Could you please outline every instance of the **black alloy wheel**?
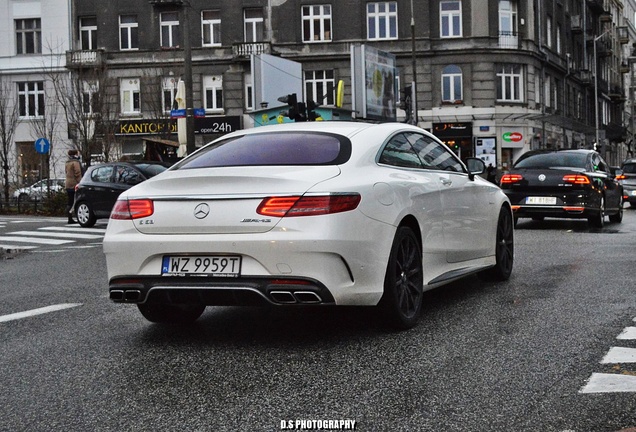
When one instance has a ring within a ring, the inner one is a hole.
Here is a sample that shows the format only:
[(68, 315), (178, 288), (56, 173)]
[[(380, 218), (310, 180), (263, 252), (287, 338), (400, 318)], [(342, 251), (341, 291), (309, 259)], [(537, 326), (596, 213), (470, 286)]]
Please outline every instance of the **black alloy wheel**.
[(514, 261), (514, 221), (509, 208), (504, 206), (500, 210), (497, 227), (495, 252), (496, 262), (494, 266), (477, 274), (482, 280), (497, 281), (503, 281), (508, 280), (512, 272)]
[(399, 329), (409, 329), (416, 325), (421, 313), (423, 293), (423, 274), (421, 246), (417, 237), (412, 229), (403, 226), (398, 228), (392, 246), (387, 268), (384, 284), (384, 293), (380, 305), (390, 326)]
[(598, 228), (603, 228), (604, 224), (605, 214), (605, 203), (604, 196), (600, 197), (599, 209), (593, 214), (588, 218), (588, 222), (591, 227)]
[(150, 298), (146, 302), (137, 305), (140, 312), (148, 321), (155, 323), (187, 324), (196, 321), (204, 311), (206, 306), (198, 304), (174, 304), (157, 301)]
[(624, 209), (623, 207), (624, 205), (622, 193), (619, 199), (618, 211), (616, 213), (609, 216), (609, 220), (614, 223), (622, 223)]

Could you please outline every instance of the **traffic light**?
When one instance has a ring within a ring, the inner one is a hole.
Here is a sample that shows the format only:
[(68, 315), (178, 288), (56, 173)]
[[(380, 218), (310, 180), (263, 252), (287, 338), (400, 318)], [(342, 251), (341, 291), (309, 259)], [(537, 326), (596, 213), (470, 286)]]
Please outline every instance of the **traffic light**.
[(307, 100), (307, 121), (311, 121), (322, 120), (322, 119), (319, 114), (317, 114), (314, 110), (320, 106), (315, 102), (313, 100), (309, 100), (308, 102)]
[(306, 121), (306, 108), (304, 103), (297, 101), (297, 94), (293, 93), (278, 98), (279, 101), (285, 103), (289, 106), (287, 113), (287, 117), (293, 120), (298, 122), (302, 121)]
[(406, 115), (404, 123), (410, 123), (412, 114), (412, 87), (410, 86), (406, 86), (400, 90), (400, 108), (404, 110)]

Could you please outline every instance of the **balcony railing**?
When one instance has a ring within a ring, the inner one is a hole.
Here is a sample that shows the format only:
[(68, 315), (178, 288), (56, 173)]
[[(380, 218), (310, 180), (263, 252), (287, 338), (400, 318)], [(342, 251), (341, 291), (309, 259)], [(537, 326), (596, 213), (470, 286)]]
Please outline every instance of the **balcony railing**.
[(628, 27), (626, 26), (620, 26), (616, 28), (618, 41), (622, 44), (626, 44), (629, 42), (629, 38)]
[(519, 48), (518, 36), (517, 32), (507, 31), (499, 31), (499, 48), (508, 48), (515, 49)]
[(269, 42), (253, 42), (251, 43), (241, 43), (233, 44), (233, 54), (234, 58), (243, 58), (248, 57), (252, 55), (265, 54), (271, 54), (271, 46)]
[(76, 51), (66, 51), (66, 64), (68, 68), (92, 68), (101, 67), (103, 63), (104, 59), (104, 54), (103, 50), (80, 50)]
[(580, 15), (575, 15), (571, 16), (571, 28), (572, 32), (581, 32), (582, 30), (582, 19)]

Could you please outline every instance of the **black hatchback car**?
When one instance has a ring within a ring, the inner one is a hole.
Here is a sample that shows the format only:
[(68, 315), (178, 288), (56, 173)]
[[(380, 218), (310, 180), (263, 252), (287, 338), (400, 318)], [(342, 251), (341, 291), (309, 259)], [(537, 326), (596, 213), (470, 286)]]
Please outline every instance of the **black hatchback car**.
[(168, 169), (164, 164), (147, 161), (141, 162), (113, 162), (90, 166), (75, 189), (74, 212), (78, 222), (83, 227), (90, 227), (94, 225), (97, 219), (109, 217), (112, 209), (119, 195), (124, 191)]
[(592, 150), (577, 149), (575, 150), (541, 151), (531, 151), (523, 154), (515, 163), (510, 171), (501, 177), (499, 185), (510, 199), (514, 213), (515, 221), (519, 218), (530, 218), (541, 221), (544, 217), (569, 218), (586, 218), (592, 227), (603, 227), (606, 214), (612, 222), (621, 222), (623, 215), (623, 188), (616, 177), (614, 169), (609, 166), (597, 152)]

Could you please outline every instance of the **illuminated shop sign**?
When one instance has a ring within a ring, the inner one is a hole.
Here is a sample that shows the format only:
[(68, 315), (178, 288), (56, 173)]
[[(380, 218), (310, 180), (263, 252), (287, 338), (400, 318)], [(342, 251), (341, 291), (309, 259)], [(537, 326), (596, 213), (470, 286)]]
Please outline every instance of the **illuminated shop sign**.
[[(143, 120), (124, 120), (120, 121), (117, 129), (116, 135), (147, 135), (171, 133), (177, 133), (177, 123), (176, 119), (147, 119)], [(240, 116), (216, 116), (212, 117), (194, 118), (194, 134), (223, 134), (242, 129)]]

